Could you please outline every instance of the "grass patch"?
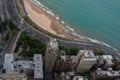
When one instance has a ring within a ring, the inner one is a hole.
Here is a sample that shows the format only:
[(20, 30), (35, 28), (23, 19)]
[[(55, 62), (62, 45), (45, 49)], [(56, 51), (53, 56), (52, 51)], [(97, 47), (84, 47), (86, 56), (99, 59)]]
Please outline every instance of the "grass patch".
[(12, 34), (15, 35), (15, 33), (19, 30), (16, 25), (15, 25), (11, 19), (8, 20), (9, 27), (11, 31)]
[(9, 34), (12, 34), (13, 37), (19, 29), (17, 27), (13, 22), (11, 19), (5, 19), (5, 21), (0, 23), (0, 34), (3, 30), (3, 32), (7, 30), (7, 25), (9, 27), (10, 31), (6, 33), (5, 38), (6, 42), (10, 37)]
[(10, 32), (8, 32), (5, 37), (5, 40), (8, 41), (10, 37), (10, 35), (9, 37)]
[(6, 29), (6, 25), (7, 27), (6, 22), (1, 22), (0, 25), (0, 32), (7, 30)]
[(65, 51), (67, 55), (77, 55), (77, 54), (80, 49), (81, 48), (70, 48), (62, 46), (59, 46), (59, 50), (64, 50)]
[(33, 57), (34, 54), (40, 54), (44, 55), (46, 49), (46, 45), (43, 43), (37, 40), (32, 38), (29, 36), (24, 32), (22, 32), (18, 40), (16, 50), (15, 48), (15, 53), (17, 53), (18, 52), (20, 47), (22, 48), (22, 50), (19, 54), (19, 56), (21, 56), (25, 58), (28, 57), (29, 58)]
[(95, 55), (106, 55), (108, 53), (106, 53), (103, 51), (102, 51), (95, 49), (94, 52)]

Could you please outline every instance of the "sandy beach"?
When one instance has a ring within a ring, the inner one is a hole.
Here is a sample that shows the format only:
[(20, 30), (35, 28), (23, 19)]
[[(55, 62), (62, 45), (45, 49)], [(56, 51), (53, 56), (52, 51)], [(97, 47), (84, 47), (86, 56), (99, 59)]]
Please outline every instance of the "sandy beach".
[(49, 14), (41, 8), (33, 3), (29, 0), (22, 0), (24, 1), (24, 5), (27, 12), (29, 16), (37, 25), (45, 30), (46, 30), (51, 33), (55, 35), (60, 36), (64, 38), (72, 39), (76, 40), (80, 40), (80, 38), (77, 38), (65, 32), (65, 31), (62, 24), (54, 17), (53, 16)]

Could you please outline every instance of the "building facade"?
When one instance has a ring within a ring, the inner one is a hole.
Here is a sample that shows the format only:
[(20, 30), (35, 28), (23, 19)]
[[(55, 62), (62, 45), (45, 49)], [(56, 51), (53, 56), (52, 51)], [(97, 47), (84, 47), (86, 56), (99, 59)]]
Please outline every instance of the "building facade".
[(50, 39), (50, 43), (49, 41), (47, 47), (45, 54), (45, 70), (43, 71), (48, 72), (52, 72), (56, 61), (57, 59), (58, 54), (57, 56), (58, 50), (58, 44), (56, 40), (57, 39)]
[(87, 72), (88, 72), (93, 65), (96, 61), (96, 59), (93, 53), (93, 51), (87, 50), (81, 50), (79, 51), (77, 57), (78, 55), (79, 60), (78, 67), (77, 65), (76, 71), (80, 73)]

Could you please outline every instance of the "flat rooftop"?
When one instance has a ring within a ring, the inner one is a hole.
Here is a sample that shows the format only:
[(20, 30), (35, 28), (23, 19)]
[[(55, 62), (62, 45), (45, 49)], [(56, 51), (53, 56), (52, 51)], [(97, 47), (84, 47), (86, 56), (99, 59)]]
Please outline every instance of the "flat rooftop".
[(98, 70), (96, 71), (97, 75), (104, 76), (120, 76), (120, 71), (112, 71), (114, 70), (110, 71)]
[(50, 39), (50, 42), (48, 43), (51, 48), (58, 48), (58, 41), (57, 43), (56, 39), (52, 39), (54, 38)]
[(24, 60), (20, 60), (16, 61), (15, 65), (18, 67), (25, 68), (31, 68), (32, 61)]
[(34, 69), (34, 78), (41, 79), (43, 78), (43, 66), (42, 55), (40, 54), (35, 54), (34, 57), (35, 68)]
[(103, 59), (106, 60), (107, 64), (112, 65), (113, 64), (112, 59), (114, 58), (110, 55), (103, 55)]
[(89, 61), (96, 61), (96, 56), (95, 58), (94, 54), (92, 50), (80, 50), (79, 54), (83, 54), (84, 56), (84, 60)]
[(15, 70), (14, 69), (13, 65), (14, 55), (12, 54), (5, 54), (4, 67), (4, 69), (11, 71)]

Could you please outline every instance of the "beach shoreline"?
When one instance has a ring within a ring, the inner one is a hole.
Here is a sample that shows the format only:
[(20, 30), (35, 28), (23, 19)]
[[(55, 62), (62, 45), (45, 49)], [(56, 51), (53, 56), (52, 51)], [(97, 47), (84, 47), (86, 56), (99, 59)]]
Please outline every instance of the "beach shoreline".
[[(61, 21), (61, 24), (60, 21), (59, 17), (55, 17), (55, 15), (50, 13), (51, 12), (45, 11), (45, 9), (44, 8), (40, 8), (39, 5), (36, 4), (30, 0), (23, 0), (25, 8), (26, 11), (28, 15), (31, 19), (33, 21), (40, 27), (45, 30), (57, 36), (73, 40), (77, 40), (78, 41), (82, 40), (89, 41), (87, 39), (83, 39), (81, 36), (81, 38), (76, 36), (76, 33), (75, 35), (69, 34), (67, 31), (69, 30), (65, 30), (68, 28), (72, 30), (70, 31), (73, 33), (72, 31), (75, 31), (73, 29), (66, 25), (64, 21)], [(63, 27), (66, 26), (68, 27)]]

